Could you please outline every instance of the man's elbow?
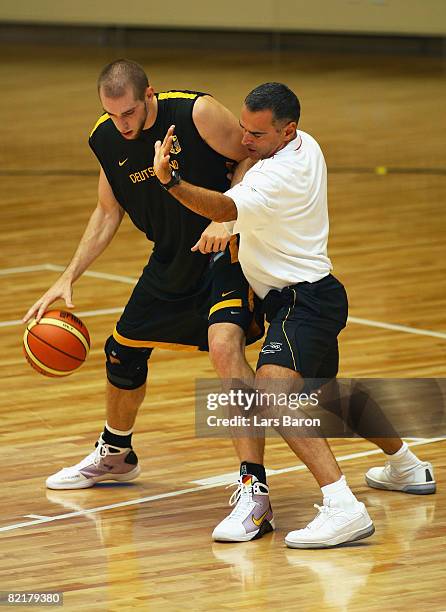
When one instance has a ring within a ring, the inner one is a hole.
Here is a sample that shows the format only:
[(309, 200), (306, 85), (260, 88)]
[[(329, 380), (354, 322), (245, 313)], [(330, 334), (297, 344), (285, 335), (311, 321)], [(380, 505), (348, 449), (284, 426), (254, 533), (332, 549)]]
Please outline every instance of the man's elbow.
[(231, 208), (220, 209), (215, 212), (211, 220), (219, 223), (231, 221), (235, 221), (237, 218), (237, 212), (235, 206)]

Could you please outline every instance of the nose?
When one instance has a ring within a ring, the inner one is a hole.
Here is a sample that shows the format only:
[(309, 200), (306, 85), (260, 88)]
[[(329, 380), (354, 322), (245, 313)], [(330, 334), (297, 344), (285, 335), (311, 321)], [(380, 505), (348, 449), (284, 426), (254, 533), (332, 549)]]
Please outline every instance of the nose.
[(118, 119), (118, 127), (119, 131), (124, 132), (128, 131), (129, 129), (128, 123), (126, 119), (120, 119), (122, 118)]
[(252, 136), (249, 132), (245, 131), (243, 135), (242, 142), (243, 145), (247, 145), (252, 144), (253, 140), (253, 138)]

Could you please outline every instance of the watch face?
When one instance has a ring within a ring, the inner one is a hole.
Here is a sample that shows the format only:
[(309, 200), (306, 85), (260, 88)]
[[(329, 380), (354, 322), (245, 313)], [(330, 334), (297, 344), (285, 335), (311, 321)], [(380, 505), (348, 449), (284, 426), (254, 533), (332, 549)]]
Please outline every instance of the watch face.
[(172, 187), (176, 185), (181, 181), (181, 177), (179, 173), (172, 169), (171, 173), (171, 177), (168, 183), (163, 185), (164, 188), (168, 190)]

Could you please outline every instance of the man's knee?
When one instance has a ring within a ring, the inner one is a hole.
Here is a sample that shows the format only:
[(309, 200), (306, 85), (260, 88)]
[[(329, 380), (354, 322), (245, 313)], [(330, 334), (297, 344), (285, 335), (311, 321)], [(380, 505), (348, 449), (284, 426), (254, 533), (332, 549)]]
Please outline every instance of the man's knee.
[(107, 358), (106, 363), (107, 378), (112, 385), (118, 388), (126, 390), (132, 390), (140, 387), (145, 384), (147, 378), (148, 370), (147, 362), (153, 349), (149, 348), (135, 348), (123, 346), (116, 341), (113, 336), (110, 336), (105, 343), (104, 350)]
[(209, 352), (211, 360), (215, 364), (226, 364), (240, 355), (244, 355), (245, 343), (245, 334), (242, 328), (237, 325), (230, 323), (218, 323), (210, 326), (209, 331)]
[(294, 389), (295, 385), (303, 386), (304, 380), (299, 372), (285, 366), (273, 364), (264, 364), (259, 367), (256, 372), (256, 382), (261, 386), (271, 386), (278, 385), (286, 388), (291, 387)]
[(257, 392), (259, 400), (259, 410), (265, 418), (275, 418), (285, 414), (289, 414), (290, 396), (292, 394), (300, 393), (304, 386), (304, 380), (300, 373), (286, 367), (273, 364), (264, 364), (257, 369), (255, 379), (255, 388)]

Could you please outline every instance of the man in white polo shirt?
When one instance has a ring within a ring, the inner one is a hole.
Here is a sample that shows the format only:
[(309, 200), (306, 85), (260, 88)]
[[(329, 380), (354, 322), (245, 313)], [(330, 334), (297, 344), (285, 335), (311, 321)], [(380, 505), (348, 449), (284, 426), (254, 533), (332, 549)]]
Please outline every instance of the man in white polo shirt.
[[(329, 228), (326, 194), (327, 184), (325, 162), (317, 142), (305, 132), (299, 132), (294, 139), (268, 158), (259, 160), (245, 175), (242, 181), (225, 193), (233, 200), (237, 210), (237, 219), (232, 231), (241, 235), (239, 259), (256, 294), (263, 300), (272, 288), (279, 289), (304, 281), (311, 283), (321, 280), (330, 273), (331, 264), (327, 254), (327, 244)], [(249, 152), (254, 155), (255, 133), (244, 137), (251, 145)], [(264, 112), (264, 120), (268, 122), (268, 114)]]
[[(279, 83), (266, 83), (254, 89), (245, 100), (240, 121), (244, 134), (243, 141), (250, 158), (237, 167), (232, 188), (223, 195), (186, 183), (169, 165), (174, 126), (169, 129), (163, 142), (156, 142), (154, 168), (161, 185), (186, 207), (214, 221), (231, 223), (231, 232), (240, 234), (239, 259), (244, 273), (254, 291), (263, 301), (269, 327), (258, 361), (255, 380), (249, 381), (255, 388), (267, 392), (284, 392), (288, 395), (304, 388), (307, 379), (336, 379), (339, 361), (337, 336), (346, 323), (348, 306), (344, 286), (330, 274), (331, 262), (327, 255), (328, 224), (326, 166), (320, 147), (311, 136), (297, 129), (300, 112), (299, 100), (289, 88)], [(358, 501), (349, 488), (325, 439), (312, 430), (302, 438), (280, 425), (277, 429), (293, 451), (309, 468), (322, 490), (323, 502), (316, 517), (306, 528), (291, 532), (284, 539), (291, 548), (322, 548), (365, 538), (373, 534), (374, 526), (363, 503)], [(214, 530), (213, 539), (223, 541), (245, 541), (255, 539), (275, 528), (263, 462), (264, 436), (234, 437), (234, 444), (242, 464), (238, 488), (233, 497), (235, 508)], [(393, 468), (412, 469), (412, 476), (431, 464), (421, 463), (398, 437), (376, 441), (395, 462)], [(385, 469), (375, 468), (368, 473), (373, 487), (391, 488)], [(435, 486), (432, 476), (431, 481), (417, 484)], [(275, 415), (281, 412), (275, 407), (269, 413)]]

